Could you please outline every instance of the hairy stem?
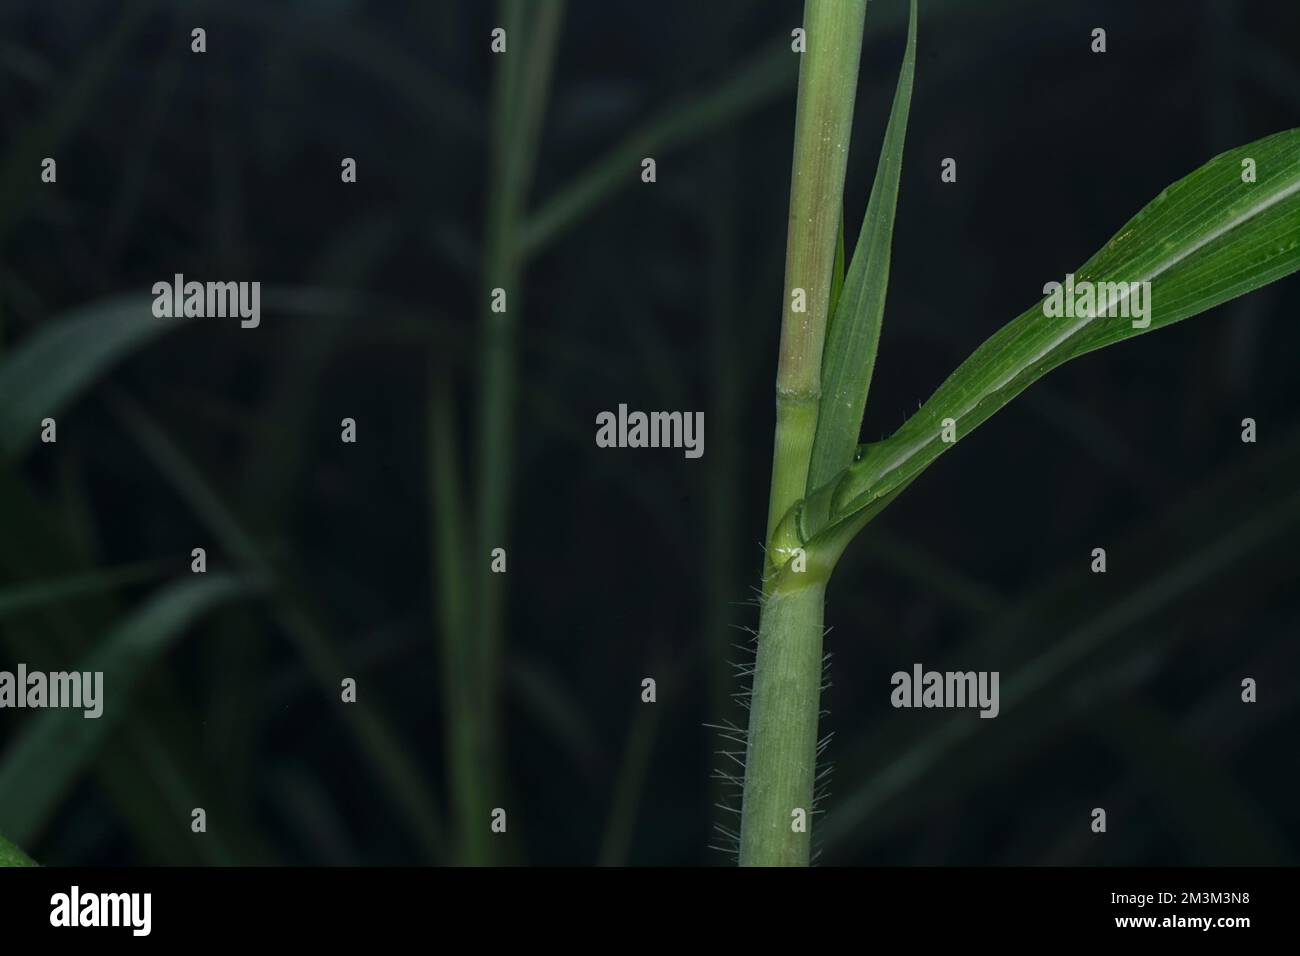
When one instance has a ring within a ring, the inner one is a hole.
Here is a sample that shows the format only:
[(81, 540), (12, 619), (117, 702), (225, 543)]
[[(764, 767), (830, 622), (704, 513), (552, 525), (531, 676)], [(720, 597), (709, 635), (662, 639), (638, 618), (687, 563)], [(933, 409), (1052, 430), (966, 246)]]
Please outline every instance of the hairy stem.
[(859, 65), (866, 0), (806, 0), (804, 23), (806, 46), (800, 70), (793, 157), (781, 342), (776, 388), (777, 420), (768, 524), (768, 537), (787, 510), (804, 495), (820, 397), (821, 358), (825, 335)]
[(742, 812), (740, 856), (741, 865), (807, 865), (809, 860), (820, 698), (824, 596), (830, 566), (809, 555), (807, 568), (783, 567), (789, 557), (773, 547), (772, 536), (785, 513), (804, 496), (818, 414), (821, 368), (867, 0), (806, 0), (804, 22), (806, 49), (801, 64), (796, 116), (781, 344), (776, 387), (776, 426), (764, 572), (764, 593), (751, 702)]
[(809, 863), (820, 693), (825, 582), (819, 579), (789, 591), (775, 590), (765, 598), (760, 628), (758, 657), (754, 677), (746, 761), (739, 863), (744, 866), (805, 866)]

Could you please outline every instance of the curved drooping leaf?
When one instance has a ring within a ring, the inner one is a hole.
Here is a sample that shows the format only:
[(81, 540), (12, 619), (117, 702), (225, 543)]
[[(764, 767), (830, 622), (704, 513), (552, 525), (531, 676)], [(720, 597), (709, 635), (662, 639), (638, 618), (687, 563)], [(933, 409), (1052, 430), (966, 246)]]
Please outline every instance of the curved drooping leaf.
[(220, 604), (250, 591), (247, 581), (230, 575), (210, 574), (167, 586), (108, 633), (87, 658), (76, 665), (78, 672), (103, 672), (101, 716), (87, 717), (82, 709), (66, 708), (31, 711), (0, 762), (0, 829), (20, 841), (27, 841), (39, 832), (84, 767), (100, 753), (102, 743), (129, 709), (132, 693), (150, 665), (201, 616)]
[[(832, 290), (834, 307), (823, 350), (819, 412), (808, 477), (808, 489), (816, 489), (851, 464), (857, 444), (875, 362), (889, 277), (891, 248), (904, 144), (914, 80), (916, 52), (916, 1), (912, 0), (906, 49), (872, 189), (852, 260), (838, 295)], [(843, 225), (837, 263), (842, 262)]]
[[(1224, 153), (1163, 191), (1074, 274), (1074, 283), (1149, 283), (1149, 295), (1132, 291), (1111, 294), (1106, 316), (1095, 308), (1071, 317), (1047, 317), (1042, 301), (987, 339), (892, 437), (859, 449), (859, 460), (811, 494), (793, 516), (800, 540), (808, 542), (821, 534), (838, 541), (869, 510), (915, 478), (956, 441), (963, 438), (1038, 378), (1074, 357), (1190, 317), (1300, 269), (1300, 129), (1284, 131)], [(1146, 317), (1116, 316), (1118, 310), (1143, 311), (1140, 295), (1147, 300)], [(953, 440), (944, 441), (945, 419)]]
[(62, 410), (116, 361), (151, 340), (155, 336), (175, 327), (178, 320), (159, 319), (152, 314), (152, 298), (138, 293), (100, 301), (75, 309), (32, 335), (0, 361), (0, 456), (18, 456), (39, 433), (41, 420)]

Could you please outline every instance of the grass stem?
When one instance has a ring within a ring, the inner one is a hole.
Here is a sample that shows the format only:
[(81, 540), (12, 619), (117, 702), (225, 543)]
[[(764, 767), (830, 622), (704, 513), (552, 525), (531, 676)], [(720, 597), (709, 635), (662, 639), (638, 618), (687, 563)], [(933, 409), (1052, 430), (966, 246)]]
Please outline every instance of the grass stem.
[(777, 423), (767, 533), (769, 537), (786, 511), (804, 496), (820, 397), (821, 357), (824, 344), (860, 58), (866, 0), (806, 0), (804, 23), (807, 48), (802, 60), (797, 101), (781, 339), (776, 389)]
[(744, 866), (807, 866), (810, 856), (818, 720), (822, 671), (822, 647), (825, 580), (818, 580), (790, 591), (774, 591), (765, 598), (758, 641), (759, 647), (752, 693), (742, 812), (740, 863)]
[(764, 589), (748, 734), (740, 846), (741, 865), (805, 865), (809, 863), (822, 663), (822, 631), (827, 568), (811, 565), (802, 575), (782, 572), (769, 542), (783, 515), (804, 496), (819, 407), (821, 366), (841, 212), (867, 0), (806, 0), (804, 20), (806, 47), (801, 66), (797, 101), (781, 343), (776, 388), (776, 427), (767, 532), (769, 547), (764, 562)]

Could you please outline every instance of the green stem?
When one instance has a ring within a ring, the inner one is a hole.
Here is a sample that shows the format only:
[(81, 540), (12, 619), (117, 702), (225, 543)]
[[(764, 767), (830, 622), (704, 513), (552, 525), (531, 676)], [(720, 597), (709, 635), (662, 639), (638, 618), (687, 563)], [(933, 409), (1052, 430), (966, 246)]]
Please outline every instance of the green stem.
[(788, 591), (774, 591), (765, 598), (758, 640), (758, 652), (751, 702), (742, 814), (740, 861), (742, 866), (805, 866), (809, 863), (822, 663), (822, 645), (825, 580), (817, 580)]
[[(764, 572), (764, 593), (750, 710), (741, 829), (740, 861), (742, 865), (805, 865), (809, 863), (822, 666), (822, 635), (825, 587), (833, 562), (809, 553), (807, 569), (799, 570), (773, 544), (773, 533), (792, 506), (804, 497), (820, 399), (821, 358), (824, 345), (867, 0), (807, 0), (803, 19), (807, 47), (801, 63), (796, 118), (781, 344), (776, 387), (776, 426)], [(803, 289), (806, 310), (795, 312), (793, 290)]]
[[(776, 388), (777, 420), (768, 524), (768, 537), (787, 510), (804, 496), (820, 398), (821, 358), (825, 336), (859, 66), (866, 0), (806, 0), (804, 24), (807, 47), (801, 64), (797, 102), (781, 342)], [(794, 311), (796, 290), (802, 290), (804, 311)]]

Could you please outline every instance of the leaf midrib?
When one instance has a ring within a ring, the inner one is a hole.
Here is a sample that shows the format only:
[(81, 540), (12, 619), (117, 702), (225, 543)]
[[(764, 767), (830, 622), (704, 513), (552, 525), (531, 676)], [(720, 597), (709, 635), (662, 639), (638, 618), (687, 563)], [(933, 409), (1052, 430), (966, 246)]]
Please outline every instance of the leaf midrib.
[[(1300, 167), (1297, 167), (1283, 189), (1270, 192), (1261, 202), (1246, 208), (1231, 220), (1206, 234), (1202, 239), (1155, 266), (1144, 277), (1127, 282), (1154, 281), (1206, 247), (1300, 191)], [(1081, 318), (1068, 327), (1065, 333), (1037, 352), (1031, 360), (1017, 364), (1016, 368), (992, 388), (983, 390), (973, 405), (969, 404), (952, 418), (959, 419), (967, 415), (989, 396), (1002, 390), (1027, 368), (1045, 359), (1083, 330), (1100, 315)], [(938, 435), (928, 434), (917, 444), (911, 444), (901, 449), (883, 466), (871, 491), (859, 496), (844, 506), (846, 511), (854, 511), (880, 496), (882, 492), (888, 490), (886, 478), (937, 440)], [(1041, 300), (1014, 321), (1018, 321), (1041, 307)]]

